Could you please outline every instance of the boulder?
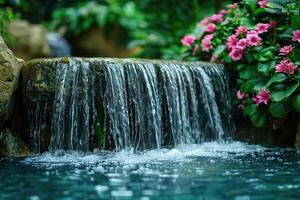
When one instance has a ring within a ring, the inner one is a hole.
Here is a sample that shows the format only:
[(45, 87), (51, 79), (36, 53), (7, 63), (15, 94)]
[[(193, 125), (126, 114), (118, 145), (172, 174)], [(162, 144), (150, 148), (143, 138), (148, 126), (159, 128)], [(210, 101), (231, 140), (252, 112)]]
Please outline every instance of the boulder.
[(13, 105), (13, 96), (18, 86), (19, 77), (21, 68), (24, 63), (24, 61), (20, 59), (18, 59), (6, 45), (1, 37), (0, 38), (0, 131), (3, 126), (5, 122), (11, 115), (11, 113)]
[(50, 57), (51, 55), (51, 50), (48, 43), (46, 35), (46, 29), (41, 25), (35, 25), (31, 24), (24, 20), (15, 20), (9, 25), (8, 30), (12, 37), (9, 47), (14, 53), (17, 57), (27, 60), (34, 58), (43, 57)]
[(9, 156), (25, 156), (30, 154), (30, 152), (28, 149), (28, 148), (22, 139), (17, 135), (13, 133), (8, 129), (6, 129), (0, 133), (0, 155)]

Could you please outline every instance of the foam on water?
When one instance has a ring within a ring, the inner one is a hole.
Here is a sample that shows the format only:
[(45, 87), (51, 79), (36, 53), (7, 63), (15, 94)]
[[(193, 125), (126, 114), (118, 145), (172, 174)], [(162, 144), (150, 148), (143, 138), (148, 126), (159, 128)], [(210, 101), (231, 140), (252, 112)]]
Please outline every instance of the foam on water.
[(153, 150), (142, 152), (125, 151), (125, 150), (115, 153), (104, 151), (95, 151), (92, 153), (83, 153), (72, 151), (57, 151), (54, 153), (47, 152), (40, 155), (36, 155), (26, 158), (23, 162), (27, 164), (50, 165), (92, 165), (104, 163), (133, 164), (137, 164), (159, 162), (189, 162), (196, 158), (203, 157), (219, 157), (226, 158), (232, 156), (240, 156), (250, 154), (257, 152), (263, 152), (267, 149), (258, 145), (251, 145), (239, 142), (222, 143), (212, 142), (208, 142), (200, 145), (196, 144), (192, 145), (181, 145), (176, 148), (170, 149)]

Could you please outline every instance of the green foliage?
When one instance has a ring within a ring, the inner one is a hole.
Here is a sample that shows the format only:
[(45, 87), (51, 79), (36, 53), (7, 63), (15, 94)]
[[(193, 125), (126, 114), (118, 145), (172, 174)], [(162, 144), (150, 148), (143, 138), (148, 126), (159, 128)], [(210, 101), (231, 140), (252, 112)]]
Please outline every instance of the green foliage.
[[(300, 73), (299, 69), (300, 61), (300, 43), (292, 39), (295, 32), (300, 30), (300, 1), (296, 0), (270, 0), (266, 7), (260, 7), (256, 0), (243, 0), (240, 3), (224, 12), (220, 21), (214, 22), (210, 19), (201, 25), (202, 34), (193, 34), (198, 39), (190, 46), (181, 47), (186, 60), (199, 59), (213, 62), (224, 63), (228, 68), (232, 77), (236, 82), (237, 98), (232, 102), (237, 102), (237, 106), (244, 108), (243, 113), (249, 117), (255, 127), (264, 127), (273, 122), (272, 118), (285, 118), (292, 112), (300, 112)], [(209, 32), (206, 28), (209, 23), (213, 23), (217, 26), (215, 30)], [(258, 43), (252, 44), (249, 38), (251, 34), (255, 36)], [(269, 27), (261, 32), (258, 23)], [(237, 32), (238, 27), (245, 26), (247, 31)], [(285, 53), (281, 52), (283, 47), (290, 48), (289, 52)], [(242, 46), (239, 42), (243, 39), (247, 41), (246, 45)], [(213, 39), (209, 40), (205, 39), (209, 34), (213, 34)], [(195, 53), (195, 47), (199, 46), (199, 50)], [(199, 31), (199, 25), (194, 29)], [(232, 37), (235, 42), (229, 42)], [(236, 54), (233, 53), (238, 50)]]
[[(3, 38), (5, 42), (10, 42), (10, 38), (9, 34), (7, 30), (8, 23), (12, 20), (14, 16), (12, 10), (11, 12), (10, 8), (1, 8), (0, 11), (0, 34)], [(0, 7), (4, 6), (5, 1), (4, 0), (0, 0)]]

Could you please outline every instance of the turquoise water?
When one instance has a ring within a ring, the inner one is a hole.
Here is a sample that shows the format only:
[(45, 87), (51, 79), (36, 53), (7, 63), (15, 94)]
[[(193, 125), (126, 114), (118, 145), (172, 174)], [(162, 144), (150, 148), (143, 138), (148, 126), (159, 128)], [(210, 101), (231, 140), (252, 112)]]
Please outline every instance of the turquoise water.
[(48, 153), (24, 158), (6, 158), (0, 159), (0, 199), (30, 199), (34, 200), (43, 199), (139, 199), (143, 200), (152, 199), (233, 199), (237, 200), (260, 199), (300, 199), (300, 151), (293, 149), (272, 149), (259, 146), (252, 146), (237, 142), (226, 144), (218, 144), (213, 142), (200, 145), (184, 145), (174, 149), (155, 150), (137, 154), (125, 151), (116, 153), (96, 151), (89, 154), (74, 152), (57, 152), (53, 154)]

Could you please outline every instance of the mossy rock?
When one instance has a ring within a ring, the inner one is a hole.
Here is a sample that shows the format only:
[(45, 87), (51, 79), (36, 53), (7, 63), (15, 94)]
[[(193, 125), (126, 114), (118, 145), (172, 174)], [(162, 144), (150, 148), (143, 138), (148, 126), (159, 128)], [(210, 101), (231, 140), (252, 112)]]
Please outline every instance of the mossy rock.
[(9, 129), (5, 129), (4, 131), (0, 133), (0, 155), (9, 156), (25, 156), (30, 155), (30, 152), (27, 146), (23, 140), (17, 135), (16, 134), (11, 132)]

